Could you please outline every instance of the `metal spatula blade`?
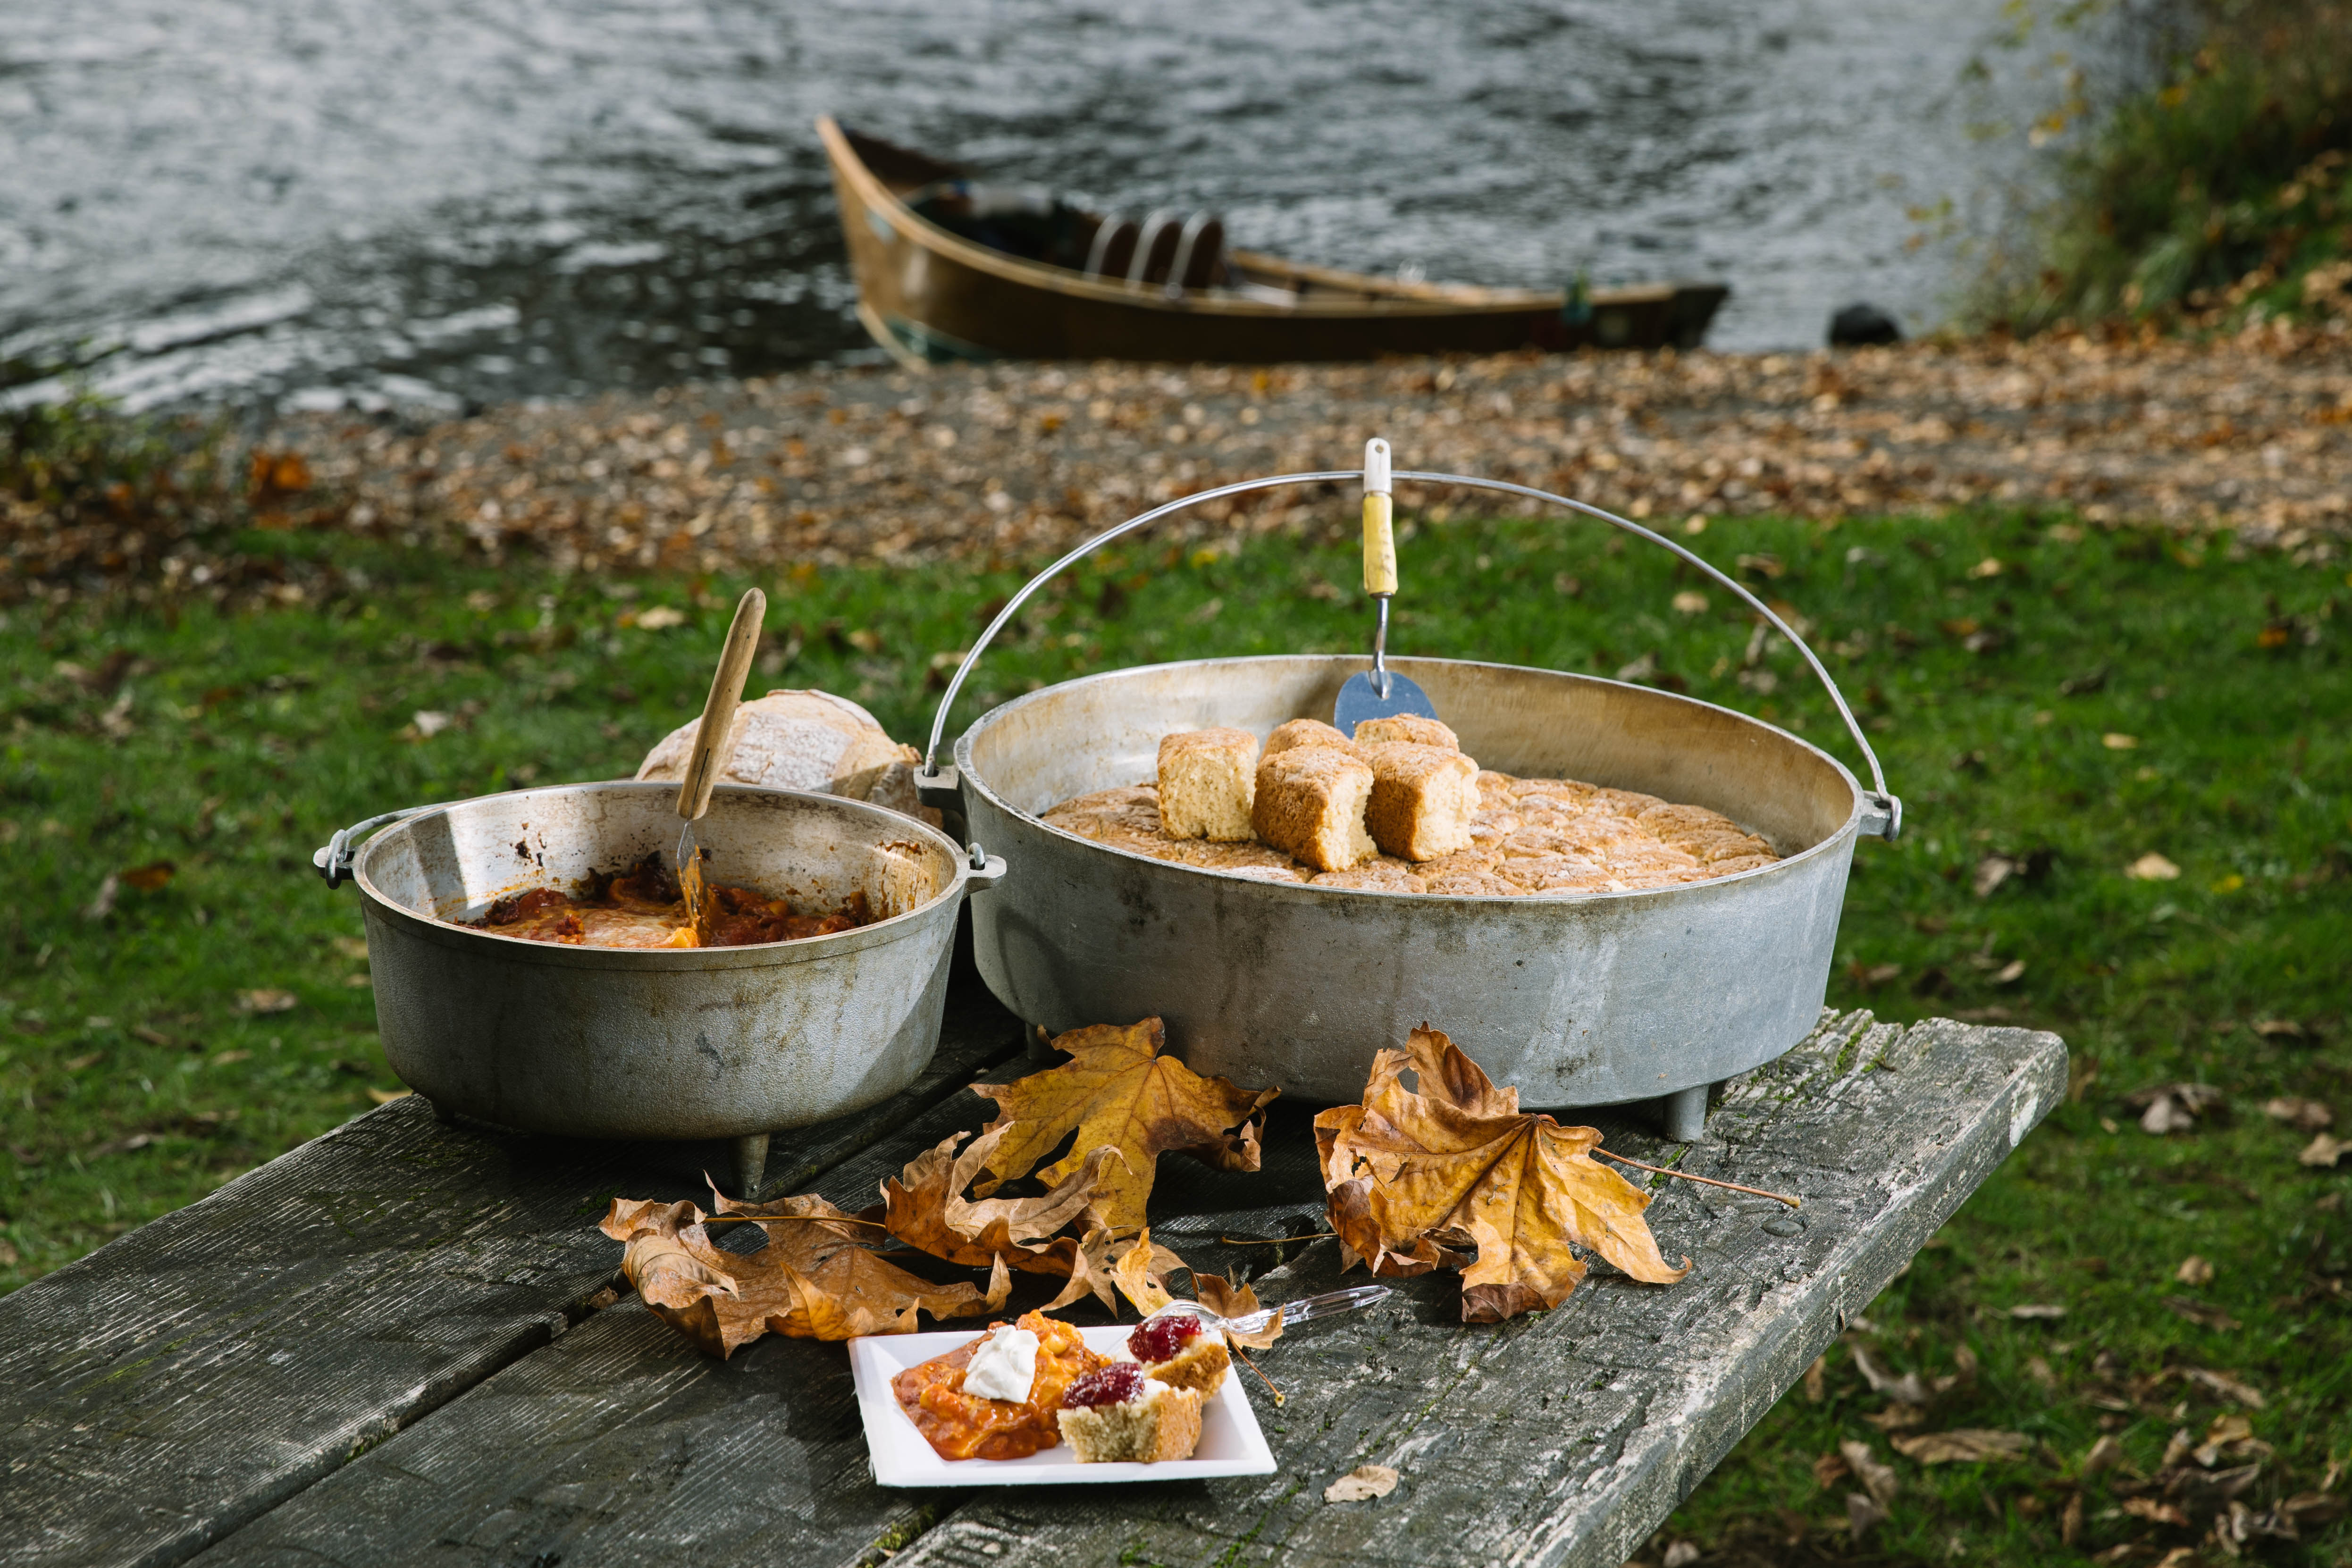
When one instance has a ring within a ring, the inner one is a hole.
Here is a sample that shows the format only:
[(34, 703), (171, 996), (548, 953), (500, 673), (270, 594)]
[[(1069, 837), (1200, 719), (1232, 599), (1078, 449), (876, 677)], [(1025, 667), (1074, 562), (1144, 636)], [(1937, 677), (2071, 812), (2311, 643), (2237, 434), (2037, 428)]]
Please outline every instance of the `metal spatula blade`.
[(1367, 720), (1407, 716), (1437, 718), (1433, 705), (1416, 683), (1385, 667), (1390, 604), (1399, 584), (1393, 539), (1390, 450), (1385, 441), (1376, 437), (1366, 443), (1364, 468), (1363, 526), (1364, 589), (1377, 605), (1372, 670), (1349, 678), (1335, 702), (1333, 726), (1352, 737), (1357, 725)]

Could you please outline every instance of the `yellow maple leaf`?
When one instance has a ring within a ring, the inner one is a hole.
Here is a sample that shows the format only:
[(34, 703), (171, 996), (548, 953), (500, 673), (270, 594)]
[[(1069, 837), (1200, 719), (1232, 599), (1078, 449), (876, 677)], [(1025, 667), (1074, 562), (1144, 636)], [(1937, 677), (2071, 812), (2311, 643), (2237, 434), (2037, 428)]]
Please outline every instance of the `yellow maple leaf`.
[[(1589, 1248), (1638, 1281), (1671, 1284), (1689, 1271), (1665, 1263), (1643, 1216), (1649, 1197), (1589, 1154), (1601, 1140), (1593, 1128), (1563, 1126), (1549, 1116), (1519, 1112), (1516, 1089), (1501, 1089), (1443, 1033), (1425, 1028), (1414, 1030), (1404, 1051), (1383, 1050), (1376, 1058), (1361, 1104), (1330, 1109), (1316, 1117), (1316, 1133), (1333, 1228), (1348, 1249), (1381, 1274), (1412, 1276), (1443, 1265), (1463, 1268), (1463, 1320), (1494, 1322), (1565, 1300), (1588, 1271), (1572, 1249)], [(1416, 1073), (1421, 1092), (1408, 1092), (1401, 1080), (1407, 1070)]]
[[(1050, 1043), (1073, 1060), (1005, 1085), (973, 1085), (975, 1092), (996, 1102), (998, 1112), (984, 1132), (1003, 1134), (989, 1167), (992, 1178), (973, 1188), (982, 1197), (1031, 1171), (1052, 1186), (1081, 1169), (1095, 1149), (1116, 1148), (1125, 1168), (1107, 1167), (1096, 1223), (1122, 1237), (1142, 1228), (1158, 1155), (1171, 1151), (1187, 1154), (1222, 1170), (1258, 1170), (1263, 1109), (1279, 1092), (1245, 1090), (1222, 1077), (1202, 1077), (1173, 1058), (1160, 1055), (1165, 1035), (1160, 1019), (1150, 1018), (1131, 1026), (1092, 1025), (1057, 1036)], [(1070, 1155), (1039, 1171), (1034, 1167), (1075, 1130)]]

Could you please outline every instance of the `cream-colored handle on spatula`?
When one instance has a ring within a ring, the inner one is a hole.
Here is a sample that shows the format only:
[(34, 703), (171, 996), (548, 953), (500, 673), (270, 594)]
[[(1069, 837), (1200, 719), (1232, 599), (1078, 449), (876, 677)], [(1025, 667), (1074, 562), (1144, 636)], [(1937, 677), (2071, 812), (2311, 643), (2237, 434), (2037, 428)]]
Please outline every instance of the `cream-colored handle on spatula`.
[(765, 612), (765, 595), (756, 588), (747, 591), (739, 602), (698, 728), (693, 752), (677, 796), (677, 813), (688, 823), (699, 820), (708, 810), (715, 785), (723, 770), (732, 723), (757, 648)]
[(1391, 455), (1387, 442), (1374, 437), (1365, 446), (1362, 514), (1364, 591), (1370, 596), (1391, 596), (1398, 592), (1398, 573), (1392, 528), (1392, 505), (1391, 494)]

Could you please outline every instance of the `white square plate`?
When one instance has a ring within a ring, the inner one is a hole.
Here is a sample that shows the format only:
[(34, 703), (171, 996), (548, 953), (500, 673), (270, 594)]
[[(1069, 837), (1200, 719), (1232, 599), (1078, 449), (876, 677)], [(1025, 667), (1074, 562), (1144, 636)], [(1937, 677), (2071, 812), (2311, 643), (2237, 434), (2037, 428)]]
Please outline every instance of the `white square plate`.
[[(1216, 1396), (1203, 1404), (1202, 1438), (1192, 1458), (1154, 1463), (1079, 1463), (1065, 1443), (1018, 1460), (944, 1460), (939, 1457), (896, 1401), (890, 1381), (901, 1371), (945, 1354), (978, 1337), (976, 1330), (861, 1338), (849, 1342), (854, 1379), (876, 1479), (883, 1487), (994, 1486), (1157, 1480), (1271, 1474), (1278, 1468), (1233, 1367)], [(1123, 1348), (1133, 1326), (1114, 1324), (1080, 1330), (1088, 1348), (1104, 1354)]]

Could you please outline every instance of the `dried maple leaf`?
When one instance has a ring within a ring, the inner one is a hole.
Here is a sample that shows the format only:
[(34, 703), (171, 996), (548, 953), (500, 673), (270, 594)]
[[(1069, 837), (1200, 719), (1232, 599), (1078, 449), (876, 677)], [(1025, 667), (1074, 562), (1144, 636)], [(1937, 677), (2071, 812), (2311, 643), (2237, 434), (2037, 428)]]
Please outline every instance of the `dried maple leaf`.
[[(1125, 1170), (1108, 1174), (1096, 1222), (1122, 1237), (1141, 1229), (1159, 1155), (1181, 1152), (1222, 1170), (1258, 1170), (1262, 1110), (1279, 1092), (1245, 1090), (1222, 1077), (1202, 1077), (1171, 1057), (1161, 1056), (1165, 1035), (1160, 1019), (1150, 1018), (1131, 1026), (1089, 1026), (1057, 1036), (1050, 1043), (1073, 1060), (1004, 1085), (973, 1085), (974, 1092), (995, 1102), (999, 1111), (985, 1131), (1003, 1133), (988, 1181), (975, 1189), (983, 1198), (1006, 1181), (1034, 1172), (1048, 1186), (1061, 1184), (1097, 1147), (1112, 1146), (1125, 1161)], [(1072, 1154), (1041, 1170), (1034, 1167), (1075, 1130)]]
[[(1252, 1287), (1225, 1277), (1195, 1275), (1194, 1285), (1201, 1303), (1223, 1318), (1241, 1318), (1264, 1310)], [(1283, 1313), (1278, 1308), (1265, 1329), (1244, 1332), (1227, 1328), (1224, 1332), (1230, 1343), (1253, 1349), (1265, 1349), (1281, 1337), (1283, 1331)]]
[(649, 1308), (709, 1354), (721, 1356), (767, 1333), (831, 1341), (872, 1334), (914, 1332), (919, 1309), (942, 1319), (996, 1309), (1009, 1295), (1010, 1277), (999, 1261), (985, 1294), (970, 1283), (933, 1284), (888, 1263), (871, 1248), (875, 1232), (819, 1197), (793, 1197), (761, 1207), (719, 1202), (719, 1210), (754, 1218), (768, 1237), (768, 1245), (750, 1254), (729, 1253), (713, 1244), (697, 1205), (615, 1198), (600, 1228), (626, 1246), (621, 1267)]
[(1121, 1156), (1111, 1145), (1097, 1146), (1041, 1197), (973, 1200), (962, 1196), (992, 1161), (1009, 1124), (982, 1131), (959, 1155), (955, 1149), (966, 1134), (953, 1134), (883, 1184), (883, 1222), (890, 1234), (932, 1256), (967, 1266), (1009, 1265), (1013, 1270), (1068, 1279), (1068, 1286), (1044, 1310), (1054, 1311), (1090, 1292), (1116, 1310), (1112, 1281), (1104, 1265), (1108, 1238), (1098, 1244), (1055, 1234), (1086, 1218), (1099, 1203), (1108, 1173), (1119, 1168)]
[(1166, 1287), (1169, 1273), (1190, 1270), (1172, 1251), (1151, 1243), (1147, 1227), (1117, 1261), (1111, 1273), (1119, 1290), (1144, 1317), (1148, 1317), (1176, 1300)]
[(2023, 1434), (1992, 1429), (1958, 1428), (1945, 1432), (1889, 1438), (1894, 1448), (1906, 1456), (1925, 1466), (1943, 1463), (2022, 1459), (2031, 1450), (2032, 1441)]
[[(1557, 1306), (1588, 1271), (1571, 1248), (1589, 1248), (1636, 1280), (1670, 1284), (1689, 1271), (1665, 1263), (1642, 1215), (1650, 1199), (1623, 1178), (1589, 1156), (1601, 1136), (1592, 1128), (1562, 1126), (1549, 1116), (1519, 1112), (1516, 1089), (1500, 1089), (1445, 1036), (1425, 1027), (1413, 1032), (1404, 1051), (1381, 1051), (1360, 1105), (1335, 1107), (1316, 1117), (1316, 1133), (1333, 1228), (1350, 1254), (1383, 1275), (1413, 1275), (1444, 1264), (1464, 1268), (1463, 1321), (1498, 1322), (1532, 1308)], [(1407, 1092), (1401, 1079), (1408, 1070), (1418, 1075), (1419, 1092)]]

